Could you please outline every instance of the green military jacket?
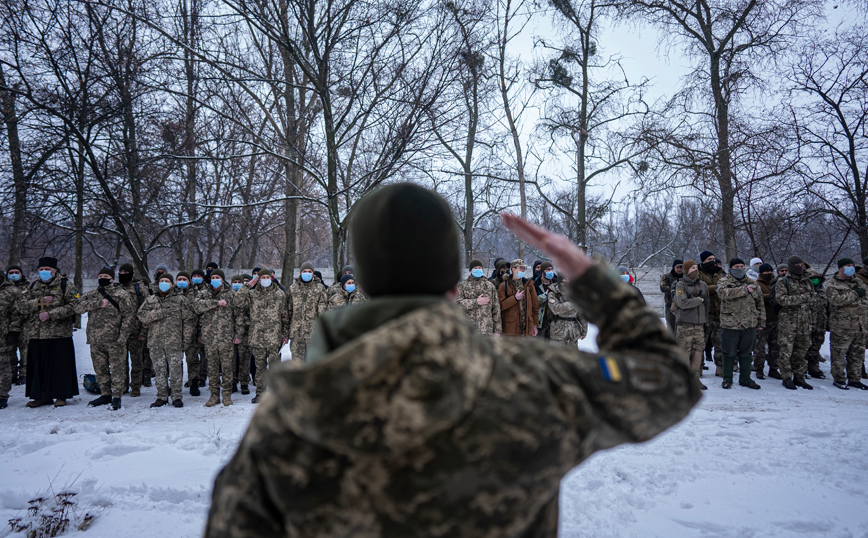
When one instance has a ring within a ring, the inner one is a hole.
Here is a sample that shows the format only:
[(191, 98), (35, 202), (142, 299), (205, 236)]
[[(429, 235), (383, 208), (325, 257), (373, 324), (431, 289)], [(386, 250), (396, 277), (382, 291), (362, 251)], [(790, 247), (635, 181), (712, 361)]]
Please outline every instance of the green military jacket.
[[(830, 309), (829, 316), (829, 327), (831, 332), (840, 333), (864, 331), (868, 330), (868, 288), (860, 279), (842, 277), (836, 273), (834, 277), (825, 283), (826, 293)], [(858, 288), (866, 291), (866, 296), (860, 297), (856, 290)]]
[(316, 318), (327, 310), (328, 306), (326, 295), (326, 289), (314, 278), (309, 282), (305, 282), (297, 277), (287, 292), (288, 297), (289, 333), (289, 337), (293, 339), (309, 340)]
[(600, 353), (588, 353), (539, 338), (494, 337), (479, 335), (458, 305), (438, 297), (385, 297), (323, 315), (317, 327), (329, 335), (313, 337), (306, 366), (278, 366), (235, 455), (216, 479), (206, 531), (206, 538), (253, 536), (374, 538), (383, 536), (432, 537), (505, 537), (556, 536), (559, 486), (564, 475), (596, 451), (620, 444), (646, 441), (684, 418), (701, 396), (685, 356), (654, 310), (643, 305), (636, 294), (607, 269), (595, 265), (571, 285), (571, 296), (600, 328)]
[(565, 290), (566, 284), (559, 282), (549, 285), (547, 296), (547, 305), (553, 317), (550, 323), (549, 334), (552, 340), (560, 342), (573, 342), (584, 338), (588, 332), (588, 322), (582, 315), (575, 303), (570, 301)]
[[(222, 286), (217, 290), (208, 285), (210, 289), (202, 289), (196, 293), (192, 302), (192, 308), (199, 316), (199, 325), (202, 342), (206, 347), (231, 346), (235, 337), (235, 310), (232, 305), (235, 294), (230, 288)], [(218, 304), (220, 300), (226, 301), (226, 306), (222, 307)]]
[[(37, 280), (31, 284), (25, 295), (20, 298), (17, 302), (19, 312), (26, 316), (25, 331), (29, 339), (50, 339), (71, 337), (75, 318), (75, 304), (79, 297), (79, 293), (74, 284), (59, 272), (48, 281)], [(39, 320), (38, 315), (44, 310), (50, 314), (49, 320), (44, 322)], [(39, 304), (48, 296), (53, 297), (53, 302), (43, 306)], [(67, 280), (64, 287), (63, 280)]]
[(148, 331), (148, 344), (150, 348), (183, 351), (186, 343), (190, 341), (190, 334), (194, 329), (184, 318), (189, 318), (190, 306), (188, 298), (181, 293), (175, 293), (170, 290), (165, 296), (158, 292), (154, 295), (149, 296), (138, 311), (138, 318)]
[(810, 282), (807, 273), (797, 276), (788, 273), (785, 277), (778, 278), (774, 283), (775, 299), (782, 307), (779, 313), (779, 323), (806, 332), (811, 332), (811, 325), (812, 321), (810, 303), (814, 293), (813, 286)]
[(268, 349), (279, 348), (289, 333), (289, 321), (288, 304), (286, 295), (275, 283), (267, 288), (258, 285), (252, 288), (248, 286), (242, 287), (236, 295), (236, 303), (242, 317), (236, 319), (236, 334), (243, 334), (245, 330), (244, 324), (247, 323), (246, 332), (247, 344), (252, 347)]
[[(497, 291), (493, 284), (484, 276), (477, 278), (471, 275), (459, 284), (456, 301), (462, 308), (468, 318), (475, 324), (477, 331), (481, 334), (493, 334), (502, 332), (500, 304)], [(488, 305), (479, 305), (476, 300), (481, 294), (489, 299)]]
[(727, 275), (718, 281), (717, 292), (721, 302), (720, 313), (720, 328), (739, 330), (765, 326), (765, 309), (762, 291), (756, 281), (748, 277), (739, 280), (731, 275)]
[(362, 303), (368, 300), (367, 296), (357, 288), (352, 293), (348, 293), (344, 288), (339, 288), (337, 292), (332, 294), (328, 299), (328, 306), (327, 311), (333, 310), (347, 306)]
[(699, 274), (699, 278), (707, 285), (709, 296), (709, 301), (708, 316), (710, 321), (716, 322), (720, 320), (721, 300), (717, 292), (717, 287), (720, 280), (725, 276), (723, 271), (719, 269), (710, 274), (705, 272), (700, 267)]
[(101, 288), (103, 292), (117, 304), (116, 307), (110, 300), (106, 307), (101, 307), (102, 301), (107, 298), (101, 294), (99, 287), (82, 295), (75, 305), (75, 313), (80, 314), (88, 314), (88, 319), (86, 333), (88, 345), (124, 345), (131, 333), (136, 322), (135, 318), (136, 312), (131, 297), (123, 287), (117, 284), (111, 284)]

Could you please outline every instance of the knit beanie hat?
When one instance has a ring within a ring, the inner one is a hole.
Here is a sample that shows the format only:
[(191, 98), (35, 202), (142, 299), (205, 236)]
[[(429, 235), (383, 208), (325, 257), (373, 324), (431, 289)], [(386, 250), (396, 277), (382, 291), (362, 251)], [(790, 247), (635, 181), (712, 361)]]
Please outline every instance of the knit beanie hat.
[(351, 265), (345, 265), (342, 269), (342, 273), (346, 273), (353, 274), (355, 273), (354, 267)]
[(804, 261), (798, 256), (795, 255), (788, 258), (787, 263), (787, 267), (789, 272), (795, 274), (793, 275), (798, 276), (803, 273), (803, 269), (795, 267), (798, 264), (804, 264)]
[(258, 276), (261, 278), (265, 276), (269, 276), (273, 277), (273, 273), (268, 269), (262, 269), (258, 272)]
[(162, 263), (159, 263), (154, 269), (155, 273), (159, 271), (168, 272), (168, 268), (166, 264)]
[(194, 269), (191, 273), (192, 276), (194, 276), (198, 275), (202, 277), (206, 276), (205, 275), (205, 272), (201, 269)]
[(745, 266), (745, 262), (741, 259), (736, 257), (736, 258), (731, 259), (729, 263), (729, 267), (731, 268), (735, 265), (741, 264)]
[(759, 273), (770, 272), (774, 272), (774, 267), (768, 263), (764, 263), (760, 265), (759, 269)]
[(547, 261), (541, 264), (540, 269), (541, 272), (545, 272), (547, 268), (553, 268), (553, 264)]
[(343, 289), (349, 280), (355, 280), (355, 279), (354, 275), (350, 274), (344, 274), (340, 279), (340, 284)]
[(176, 278), (180, 277), (184, 277), (188, 279), (190, 279), (190, 275), (188, 272), (184, 271), (179, 271), (176, 276)]
[(837, 265), (839, 269), (849, 264), (855, 265), (855, 263), (853, 259), (846, 257), (845, 257), (838, 260)]
[(174, 284), (174, 277), (168, 272), (166, 272), (160, 275), (160, 279), (167, 278)]
[(128, 272), (132, 274), (135, 272), (133, 265), (129, 263), (124, 263), (126, 264), (122, 264), (119, 268), (119, 271), (123, 271)]
[(211, 277), (218, 276), (223, 280), (225, 281), (225, 275), (222, 269), (215, 269), (213, 271), (212, 269)]
[[(305, 262), (301, 264), (300, 268), (300, 272), (301, 272), (308, 269), (312, 272), (316, 269), (315, 268), (311, 262)], [(263, 271), (260, 271), (260, 275), (261, 273)]]
[(673, 271), (674, 269), (677, 265), (682, 265), (683, 267), (683, 260), (678, 259), (674, 259), (672, 263), (672, 267)]
[(105, 274), (109, 275), (113, 278), (115, 278), (115, 273), (113, 269), (111, 267), (107, 266), (102, 266), (99, 270), (97, 274), (99, 275), (101, 274)]
[(468, 269), (471, 269), (478, 266), (482, 267), (483, 265), (481, 261), (476, 259), (472, 260), (468, 263)]
[(244, 280), (241, 274), (236, 274), (238, 275), (234, 275), (231, 279), (231, 283), (238, 282), (242, 282), (243, 284), (243, 280)]
[[(454, 287), (461, 277), (460, 250), (457, 229), (450, 207), (442, 197), (432, 191), (411, 183), (399, 183), (383, 187), (367, 195), (358, 202), (350, 226), (350, 240), (357, 267), (356, 277), (370, 296), (396, 295), (442, 295)], [(422, 279), (415, 271), (405, 271), (404, 266), (427, 266), (433, 258), (438, 261), (439, 269)]]
[(695, 261), (691, 260), (687, 260), (683, 262), (683, 275), (687, 275), (693, 267), (697, 265)]
[(702, 263), (709, 257), (715, 255), (711, 252), (706, 250), (706, 251), (701, 252), (699, 256), (700, 262), (701, 263)]

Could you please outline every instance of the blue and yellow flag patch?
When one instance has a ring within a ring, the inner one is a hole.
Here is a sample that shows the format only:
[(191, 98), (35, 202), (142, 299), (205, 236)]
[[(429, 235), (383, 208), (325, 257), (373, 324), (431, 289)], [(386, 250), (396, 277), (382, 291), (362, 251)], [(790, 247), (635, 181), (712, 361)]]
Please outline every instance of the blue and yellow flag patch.
[(603, 378), (607, 381), (617, 383), (622, 380), (622, 376), (619, 365), (615, 359), (610, 357), (599, 357), (598, 360)]

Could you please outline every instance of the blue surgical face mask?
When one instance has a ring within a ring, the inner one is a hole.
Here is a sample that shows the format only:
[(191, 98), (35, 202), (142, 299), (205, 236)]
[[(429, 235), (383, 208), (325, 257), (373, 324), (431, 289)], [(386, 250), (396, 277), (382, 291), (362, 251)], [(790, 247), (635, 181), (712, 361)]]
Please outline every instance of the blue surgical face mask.
[(625, 283), (629, 283), (630, 281), (630, 276), (626, 274), (622, 274), (624, 275), (620, 275), (620, 277)]
[(270, 278), (264, 278), (259, 281), (262, 287), (266, 288), (270, 287), (272, 283), (272, 279)]
[(8, 275), (8, 279), (13, 282), (17, 282), (21, 279), (21, 275), (16, 273), (14, 274), (10, 274)]
[(222, 285), (222, 279), (216, 278), (217, 279), (212, 279), (210, 282), (213, 288), (220, 288)]
[(164, 293), (168, 292), (171, 288), (171, 284), (167, 282), (160, 282), (158, 286), (159, 286), (160, 291)]
[(520, 280), (521, 279), (525, 278), (525, 274), (527, 274), (523, 271), (519, 271), (518, 273), (517, 271), (517, 276)]
[(844, 268), (844, 273), (845, 275), (850, 277), (854, 276), (856, 272), (856, 268), (848, 266)]
[(554, 278), (554, 272), (552, 271), (549, 271), (545, 272), (545, 277), (546, 279), (551, 280)]
[(241, 283), (236, 282), (232, 284), (232, 287), (233, 291), (237, 291), (236, 292), (241, 289), (242, 285)]
[(179, 288), (183, 290), (188, 288), (189, 283), (186, 281), (178, 281), (176, 285)]
[(353, 284), (349, 284), (345, 286), (345, 289), (348, 293), (352, 293), (355, 289), (355, 285)]
[(200, 284), (203, 282), (203, 278), (201, 277), (196, 276), (192, 278), (192, 282), (195, 284)]
[(473, 269), (471, 272), (472, 276), (476, 278), (478, 278), (482, 277), (484, 273), (482, 269)]
[(310, 282), (313, 278), (313, 274), (311, 273), (302, 273), (301, 275), (301, 279), (305, 282)]
[(52, 275), (51, 271), (46, 270), (42, 270), (38, 272), (40, 277), (43, 281), (47, 281), (51, 279)]

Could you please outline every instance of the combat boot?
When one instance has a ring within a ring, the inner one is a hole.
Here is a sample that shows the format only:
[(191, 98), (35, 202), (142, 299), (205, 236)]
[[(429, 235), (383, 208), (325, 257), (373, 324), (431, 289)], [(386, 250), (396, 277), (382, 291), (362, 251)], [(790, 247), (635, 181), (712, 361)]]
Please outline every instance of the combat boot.
[(799, 387), (809, 390), (813, 390), (813, 387), (804, 380), (804, 378), (794, 378), (794, 384)]
[(138, 388), (136, 388), (131, 390), (130, 395), (132, 397), (140, 397), (141, 395), (140, 389)]
[(208, 407), (212, 407), (220, 403), (220, 398), (218, 393), (216, 393), (212, 392), (209, 400), (206, 402), (205, 406)]
[(816, 370), (812, 371), (807, 372), (811, 378), (820, 379), (824, 379), (826, 378), (825, 374), (822, 371)]
[(868, 372), (866, 372), (866, 368), (864, 364), (863, 364), (862, 368), (861, 377), (863, 379), (868, 379)]
[(237, 393), (238, 391), (238, 383), (236, 382), (234, 382), (232, 386), (231, 393)]
[(190, 394), (193, 396), (199, 396), (201, 393), (199, 389), (198, 379), (194, 379), (190, 381)]
[(0, 409), (4, 409), (7, 408), (8, 404), (8, 400), (7, 398), (4, 398), (0, 399)]
[(229, 406), (233, 404), (233, 402), (231, 398), (231, 393), (228, 393), (224, 391), (223, 398), (222, 402), (224, 406), (225, 407)]
[(781, 375), (777, 369), (774, 369), (770, 368), (768, 375), (769, 378), (772, 378), (781, 380), (783, 379)]
[(117, 410), (121, 408), (121, 398), (112, 398), (111, 402), (110, 407), (113, 410)]
[(849, 386), (848, 386), (843, 382), (838, 381), (834, 381), (833, 384), (836, 387), (843, 390), (849, 390)]
[(695, 371), (694, 374), (696, 381), (699, 386), (701, 390), (707, 390), (707, 386), (706, 386), (702, 383), (700, 379), (701, 377), (701, 369), (699, 372)]
[(786, 388), (792, 390), (796, 390), (797, 388), (794, 382), (791, 378), (787, 378), (789, 379), (785, 379), (782, 381), (782, 385)]
[(168, 400), (158, 399), (155, 402), (150, 405), (151, 408), (155, 408), (164, 406), (168, 404)]
[(718, 377), (723, 377), (723, 370), (722, 366), (716, 366), (715, 371), (715, 376)]
[(111, 395), (103, 395), (89, 402), (88, 405), (90, 407), (94, 407), (111, 404), (112, 399)]
[(761, 388), (761, 386), (756, 383), (752, 380), (747, 383), (739, 383), (740, 386), (743, 386), (752, 389), (757, 390)]
[(177, 399), (173, 401), (173, 406), (177, 408), (181, 408), (183, 407), (183, 403), (181, 399)]
[(241, 394), (244, 395), (249, 395), (250, 392), (249, 387), (247, 384), (242, 384), (241, 387)]
[(257, 394), (251, 401), (254, 405), (255, 404), (259, 403), (260, 399), (260, 395)]
[(856, 382), (849, 382), (849, 387), (851, 387), (863, 390), (868, 390), (868, 385), (863, 384), (859, 381), (854, 381)]
[(57, 399), (56, 399), (54, 403), (54, 407), (63, 407), (67, 405), (67, 403), (65, 399), (59, 398)]
[(762, 369), (758, 370), (755, 373), (757, 379), (765, 379), (765, 376)]

